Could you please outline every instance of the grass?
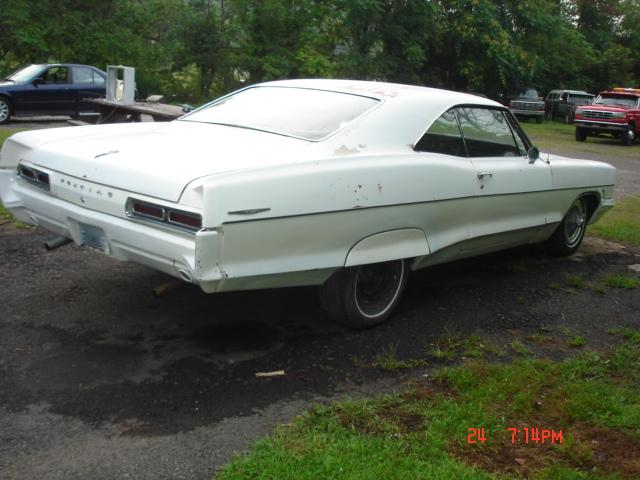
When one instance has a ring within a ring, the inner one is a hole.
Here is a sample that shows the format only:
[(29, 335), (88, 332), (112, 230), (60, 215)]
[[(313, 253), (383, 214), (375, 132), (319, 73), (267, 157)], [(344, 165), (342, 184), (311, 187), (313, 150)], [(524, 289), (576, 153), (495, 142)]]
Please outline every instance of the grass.
[(529, 357), (533, 356), (533, 352), (520, 341), (518, 340), (513, 340), (510, 345), (512, 350), (516, 353), (524, 357)]
[(391, 344), (375, 357), (374, 362), (375, 365), (385, 371), (391, 371), (423, 367), (427, 366), (427, 361), (420, 359), (399, 359), (397, 356), (397, 344)]
[(546, 121), (541, 124), (524, 121), (521, 125), (534, 144), (543, 151), (553, 153), (566, 154), (567, 149), (571, 151), (573, 156), (578, 156), (581, 154), (592, 154), (599, 155), (606, 158), (614, 154), (617, 158), (628, 159), (636, 159), (638, 154), (635, 146), (627, 147), (622, 145), (618, 140), (607, 137), (590, 137), (584, 142), (577, 142), (575, 139), (575, 126), (556, 122)]
[(640, 197), (636, 196), (631, 196), (618, 201), (614, 208), (607, 213), (595, 224), (589, 227), (589, 232), (603, 238), (630, 244), (640, 248)]
[(612, 274), (614, 275), (609, 275), (603, 278), (603, 282), (609, 287), (626, 289), (634, 289), (640, 286), (640, 279), (637, 275), (623, 274)]
[(4, 142), (7, 138), (20, 130), (16, 129), (0, 128), (0, 148)]
[[(529, 478), (539, 480), (562, 479), (640, 479), (640, 330), (621, 330), (624, 343), (603, 353), (587, 350), (572, 358), (559, 362), (524, 357), (506, 365), (471, 359), (458, 366), (436, 370), (433, 381), (415, 381), (407, 390), (397, 394), (357, 400), (347, 399), (332, 405), (316, 407), (276, 430), (274, 434), (253, 444), (249, 452), (235, 457), (217, 473), (218, 480), (263, 479), (299, 479), (336, 478), (359, 479), (451, 478), (473, 480)], [(529, 444), (512, 444), (509, 429), (526, 427), (562, 430), (562, 444)], [(470, 428), (484, 428), (486, 443), (468, 444)]]
[(586, 343), (586, 339), (582, 336), (578, 335), (570, 337), (566, 341), (567, 345), (571, 347), (581, 347), (585, 345)]
[[(8, 222), (13, 222), (17, 227), (22, 228), (27, 227), (26, 225), (14, 219), (14, 218), (7, 210), (0, 201), (0, 224)], [(0, 128), (0, 149), (2, 145), (7, 138), (21, 130), (4, 128)]]

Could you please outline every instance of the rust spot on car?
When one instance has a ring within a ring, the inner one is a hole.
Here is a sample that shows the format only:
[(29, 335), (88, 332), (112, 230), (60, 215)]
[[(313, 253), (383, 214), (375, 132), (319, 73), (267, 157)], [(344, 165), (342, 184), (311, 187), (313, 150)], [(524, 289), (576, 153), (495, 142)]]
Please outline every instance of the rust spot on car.
[(334, 155), (339, 156), (350, 155), (359, 153), (359, 150), (356, 148), (349, 149), (346, 145), (341, 145), (338, 149), (334, 150)]

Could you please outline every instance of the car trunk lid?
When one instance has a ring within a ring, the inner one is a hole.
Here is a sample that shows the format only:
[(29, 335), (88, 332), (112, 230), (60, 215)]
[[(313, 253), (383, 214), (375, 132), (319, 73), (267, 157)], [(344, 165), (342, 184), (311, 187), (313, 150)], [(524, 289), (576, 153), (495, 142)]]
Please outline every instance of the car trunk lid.
[(295, 161), (295, 153), (310, 142), (259, 131), (227, 126), (180, 121), (165, 124), (128, 124), (128, 129), (121, 126), (81, 127), (60, 130), (58, 136), (54, 132), (30, 139), (17, 137), (16, 141), (34, 149), (29, 152), (28, 159), (35, 165), (91, 182), (174, 202), (178, 200), (185, 186), (196, 178), (231, 171), (285, 163)]

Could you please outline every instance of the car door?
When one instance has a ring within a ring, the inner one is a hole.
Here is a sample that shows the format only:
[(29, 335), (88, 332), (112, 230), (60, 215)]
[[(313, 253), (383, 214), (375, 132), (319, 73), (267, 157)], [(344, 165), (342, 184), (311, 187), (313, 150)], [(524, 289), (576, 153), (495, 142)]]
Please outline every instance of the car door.
[(419, 186), (426, 201), (422, 204), (421, 217), (418, 222), (427, 235), (429, 246), (432, 252), (448, 247), (450, 254), (455, 255), (463, 243), (469, 239), (469, 227), (471, 216), (472, 205), (475, 200), (474, 190), (476, 185), (475, 178), (475, 169), (471, 161), (467, 156), (461, 132), (453, 108), (435, 120), (414, 146), (419, 162), (419, 168), (415, 171), (420, 180), (412, 179)]
[(84, 66), (72, 66), (73, 80), (73, 89), (76, 95), (79, 115), (99, 111), (96, 105), (85, 100), (90, 98), (105, 97), (106, 91), (106, 79), (97, 71), (90, 67)]
[(456, 113), (463, 135), (467, 152), (475, 170), (475, 190), (476, 198), (473, 204), (469, 234), (475, 240), (467, 245), (470, 249), (488, 251), (522, 243), (532, 236), (531, 229), (542, 229), (545, 224), (552, 181), (550, 165), (539, 159), (531, 162), (527, 156), (528, 142), (515, 127), (517, 121), (503, 109), (480, 106), (456, 107)]
[(69, 115), (74, 114), (76, 107), (76, 98), (75, 93), (72, 89), (70, 70), (68, 66), (51, 66), (44, 71), (39, 79), (34, 83), (34, 87), (29, 93), (29, 102), (32, 106), (31, 110), (38, 114), (65, 115)]

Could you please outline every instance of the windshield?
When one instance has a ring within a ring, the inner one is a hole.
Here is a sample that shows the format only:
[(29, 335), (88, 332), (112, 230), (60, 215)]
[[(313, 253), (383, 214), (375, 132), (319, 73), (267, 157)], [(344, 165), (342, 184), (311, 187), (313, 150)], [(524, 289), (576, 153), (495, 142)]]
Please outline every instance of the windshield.
[(570, 94), (568, 98), (568, 102), (578, 105), (586, 105), (590, 103), (594, 99), (593, 95), (592, 95)]
[(635, 107), (638, 102), (638, 98), (630, 96), (611, 96), (603, 97), (599, 96), (593, 104), (606, 105), (620, 106), (627, 107)]
[(537, 91), (534, 89), (526, 89), (518, 94), (518, 97), (523, 97), (528, 98), (539, 99), (539, 95)]
[(44, 67), (41, 65), (30, 65), (11, 74), (7, 79), (16, 82), (24, 82), (32, 79), (42, 71)]
[(202, 108), (182, 118), (181, 120), (228, 125), (259, 130), (310, 140), (320, 140), (341, 128), (370, 109), (380, 101), (375, 99), (356, 95), (319, 90), (291, 87), (251, 87)]

